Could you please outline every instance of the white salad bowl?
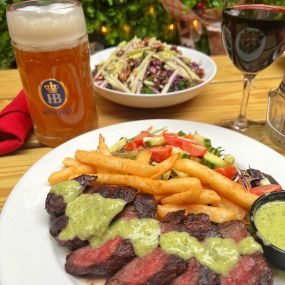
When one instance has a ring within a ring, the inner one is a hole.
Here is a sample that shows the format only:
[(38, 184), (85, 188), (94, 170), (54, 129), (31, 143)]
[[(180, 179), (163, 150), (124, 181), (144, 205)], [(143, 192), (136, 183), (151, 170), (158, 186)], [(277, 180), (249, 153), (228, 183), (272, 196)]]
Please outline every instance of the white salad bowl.
[[(170, 106), (178, 104), (186, 101), (193, 98), (201, 92), (205, 87), (214, 77), (216, 73), (217, 69), (215, 62), (208, 56), (198, 51), (191, 49), (183, 47), (178, 46), (178, 49), (181, 50), (183, 55), (189, 58), (193, 61), (201, 65), (205, 72), (205, 75), (202, 83), (193, 87), (183, 90), (161, 94), (142, 94), (126, 93), (109, 89), (95, 85), (95, 89), (97, 94), (113, 102), (123, 105), (131, 107), (144, 108), (157, 108)], [(101, 63), (103, 60), (107, 60), (110, 55), (117, 48), (109, 48), (102, 51), (97, 52), (91, 56), (91, 69), (94, 70), (95, 66)]]

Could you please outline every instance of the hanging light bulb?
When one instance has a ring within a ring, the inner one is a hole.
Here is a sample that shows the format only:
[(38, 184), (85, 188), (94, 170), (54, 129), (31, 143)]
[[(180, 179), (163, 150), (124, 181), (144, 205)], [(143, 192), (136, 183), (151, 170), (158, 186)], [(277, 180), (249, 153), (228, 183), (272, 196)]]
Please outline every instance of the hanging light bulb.
[(152, 15), (156, 14), (155, 13), (155, 10), (154, 6), (150, 5), (152, 6), (149, 6), (149, 7), (148, 11), (149, 9), (149, 14)]
[(104, 34), (106, 34), (110, 31), (109, 30), (106, 26), (102, 26), (101, 28), (101, 32)]
[(171, 32), (173, 32), (175, 28), (174, 24), (172, 24), (174, 23), (170, 24), (167, 26), (167, 30)]
[(128, 24), (124, 24), (123, 27), (123, 31), (128, 34), (130, 33), (131, 29), (131, 28)]

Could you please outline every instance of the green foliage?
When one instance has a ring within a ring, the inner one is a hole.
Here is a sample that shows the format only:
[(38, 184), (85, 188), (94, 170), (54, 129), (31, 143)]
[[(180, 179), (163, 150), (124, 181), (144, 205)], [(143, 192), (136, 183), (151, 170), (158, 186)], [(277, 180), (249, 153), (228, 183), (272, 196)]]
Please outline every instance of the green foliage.
[[(154, 36), (161, 40), (171, 43), (178, 43), (178, 36), (174, 21), (163, 7), (160, 0), (142, 0), (138, 1), (134, 0), (81, 0), (86, 19), (88, 33), (91, 41), (99, 41), (104, 47), (113, 46), (124, 40), (130, 40), (135, 34), (139, 37)], [(14, 2), (19, 2), (19, 0), (0, 0), (0, 69), (15, 67), (15, 60), (7, 28), (5, 13), (7, 4)], [(170, 24), (174, 24), (174, 30), (170, 32), (168, 28)], [(103, 26), (107, 28), (107, 32), (103, 35), (102, 30)]]
[[(99, 1), (93, 0), (81, 0), (85, 13), (88, 31), (94, 38), (104, 43), (104, 46), (113, 46), (124, 40), (130, 40), (135, 35), (139, 37), (154, 36), (163, 41), (176, 43), (178, 39), (178, 36), (175, 30), (171, 32), (168, 30), (168, 26), (175, 23), (174, 21), (167, 13), (159, 0), (143, 0), (139, 1), (133, 0), (103, 0)], [(102, 34), (102, 27), (107, 28), (107, 32)]]
[(6, 19), (6, 6), (12, 2), (8, 0), (0, 0), (0, 69), (10, 68), (15, 66), (15, 61), (14, 56), (13, 49), (10, 42), (10, 38), (8, 33)]

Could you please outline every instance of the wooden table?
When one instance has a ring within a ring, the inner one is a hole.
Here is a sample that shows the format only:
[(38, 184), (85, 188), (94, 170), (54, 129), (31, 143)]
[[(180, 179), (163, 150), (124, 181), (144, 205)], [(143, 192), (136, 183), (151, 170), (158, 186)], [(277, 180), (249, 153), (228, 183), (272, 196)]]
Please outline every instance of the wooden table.
[[(202, 122), (219, 125), (224, 120), (233, 119), (237, 116), (241, 97), (242, 81), (242, 74), (233, 66), (231, 61), (225, 56), (213, 56), (218, 68), (217, 74), (212, 82), (205, 89), (200, 95), (189, 101), (176, 106), (153, 110), (139, 109), (124, 107), (108, 101), (100, 97), (97, 98), (97, 106), (99, 118), (99, 127), (132, 120), (161, 118), (176, 119), (183, 119)], [(274, 144), (264, 134), (263, 129), (267, 105), (267, 99), (268, 91), (277, 87), (281, 81), (285, 68), (285, 57), (278, 60), (271, 66), (259, 74), (256, 79), (254, 88), (249, 101), (248, 112), (248, 117), (253, 120), (259, 122), (251, 136), (260, 141), (273, 148), (283, 155), (285, 155), (285, 150)], [(52, 148), (41, 146), (31, 132), (23, 148), (7, 156), (0, 157), (0, 209), (4, 204), (13, 187), (30, 166), (47, 153), (52, 150)], [(4, 108), (17, 94), (22, 87), (18, 72), (17, 70), (0, 70), (0, 110)]]

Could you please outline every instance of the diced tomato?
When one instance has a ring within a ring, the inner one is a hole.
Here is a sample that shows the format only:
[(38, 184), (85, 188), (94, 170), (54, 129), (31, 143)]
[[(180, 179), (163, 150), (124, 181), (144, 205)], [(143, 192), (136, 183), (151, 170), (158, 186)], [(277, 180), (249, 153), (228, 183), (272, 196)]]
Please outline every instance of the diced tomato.
[(251, 188), (250, 191), (252, 193), (256, 195), (261, 196), (267, 193), (275, 192), (283, 190), (282, 189), (282, 187), (280, 185), (276, 184), (270, 184), (266, 185), (263, 185)]
[(127, 151), (131, 151), (137, 149), (137, 145), (133, 142), (135, 141), (131, 141), (127, 143), (124, 147), (125, 150)]
[(232, 166), (229, 166), (224, 168), (220, 167), (215, 169), (213, 169), (217, 172), (221, 174), (230, 179), (233, 179), (237, 171), (236, 167)]
[(189, 153), (193, 156), (198, 157), (202, 157), (207, 151), (208, 150), (204, 147), (200, 145), (192, 143), (186, 142), (182, 142), (181, 149)]
[(172, 152), (172, 147), (170, 146), (164, 146), (160, 147), (154, 147), (150, 149), (151, 153), (151, 160), (158, 162), (164, 161), (165, 159), (169, 158)]
[(183, 138), (191, 139), (194, 140), (194, 139), (193, 135), (189, 134), (185, 134), (187, 135), (183, 136)]
[(146, 137), (152, 137), (154, 136), (150, 133), (146, 131), (141, 131), (141, 133), (137, 135), (134, 139), (135, 140), (133, 140), (137, 147), (144, 145), (143, 144), (143, 138)]
[(168, 144), (172, 146), (178, 147), (187, 152), (193, 156), (200, 157), (204, 155), (205, 154), (207, 150), (205, 147), (198, 145), (196, 141), (194, 139), (190, 139), (182, 137), (180, 137), (176, 134), (172, 133), (164, 133), (163, 135)]

